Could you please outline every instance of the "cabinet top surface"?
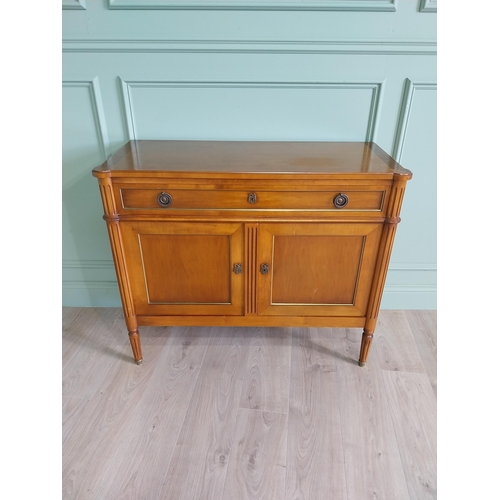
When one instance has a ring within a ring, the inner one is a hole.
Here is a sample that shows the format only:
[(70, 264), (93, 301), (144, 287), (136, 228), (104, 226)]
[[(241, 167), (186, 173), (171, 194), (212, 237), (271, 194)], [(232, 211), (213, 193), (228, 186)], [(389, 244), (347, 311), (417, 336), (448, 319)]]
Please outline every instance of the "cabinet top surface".
[(381, 176), (390, 178), (396, 175), (410, 179), (412, 175), (410, 171), (404, 168), (374, 143), (362, 142), (314, 142), (196, 141), (139, 140), (129, 142), (98, 167), (94, 168), (93, 173), (96, 177), (111, 176), (134, 176), (148, 172), (156, 176), (166, 172), (213, 174), (328, 174), (364, 174)]

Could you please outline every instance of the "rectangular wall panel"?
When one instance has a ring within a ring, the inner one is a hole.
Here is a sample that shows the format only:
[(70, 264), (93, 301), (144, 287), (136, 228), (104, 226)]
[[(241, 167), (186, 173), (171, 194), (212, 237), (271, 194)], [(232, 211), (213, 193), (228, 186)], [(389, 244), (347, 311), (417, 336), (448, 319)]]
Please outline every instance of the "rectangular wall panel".
[(378, 84), (347, 83), (305, 84), (288, 84), (188, 82), (184, 83), (162, 82), (136, 83), (124, 82), (124, 103), (128, 118), (130, 137), (138, 139), (183, 139), (187, 137), (203, 140), (241, 140), (368, 141), (373, 139), (380, 93)]
[[(92, 265), (90, 259), (102, 260), (111, 258), (106, 230), (102, 220), (102, 205), (99, 192), (90, 173), (90, 166), (100, 164), (109, 154), (107, 130), (102, 108), (98, 80), (74, 80), (63, 82), (62, 93), (62, 179), (63, 189), (62, 193), (63, 257), (63, 289), (79, 290), (76, 299), (89, 306), (92, 301), (87, 286), (92, 276)], [(102, 283), (103, 274), (99, 273), (99, 289), (109, 289), (110, 281)], [(75, 296), (74, 292), (70, 292), (68, 297)]]
[(204, 0), (109, 0), (109, 9), (157, 10), (168, 9), (189, 9), (246, 10), (299, 10), (345, 11), (379, 11), (392, 12), (396, 10), (396, 0)]
[(85, 0), (62, 0), (62, 9), (71, 10), (85, 10), (86, 8)]
[(398, 230), (398, 234), (394, 245), (392, 262), (410, 262), (417, 264), (436, 262), (437, 234), (437, 180), (436, 176), (437, 138), (436, 105), (437, 87), (432, 83), (420, 83), (407, 80), (405, 84), (405, 94), (395, 147), (394, 155), (403, 165), (414, 173), (414, 178), (408, 183), (401, 215), (403, 222)]

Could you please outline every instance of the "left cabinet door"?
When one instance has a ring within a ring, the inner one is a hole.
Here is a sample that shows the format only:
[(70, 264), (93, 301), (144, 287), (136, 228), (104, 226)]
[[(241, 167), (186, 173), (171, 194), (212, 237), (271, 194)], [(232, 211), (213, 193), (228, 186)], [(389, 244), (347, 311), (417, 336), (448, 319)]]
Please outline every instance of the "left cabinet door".
[(124, 251), (128, 276), (134, 299), (136, 315), (242, 315), (244, 311), (244, 279), (243, 244), (244, 234), (243, 225), (239, 223), (133, 221), (120, 223)]

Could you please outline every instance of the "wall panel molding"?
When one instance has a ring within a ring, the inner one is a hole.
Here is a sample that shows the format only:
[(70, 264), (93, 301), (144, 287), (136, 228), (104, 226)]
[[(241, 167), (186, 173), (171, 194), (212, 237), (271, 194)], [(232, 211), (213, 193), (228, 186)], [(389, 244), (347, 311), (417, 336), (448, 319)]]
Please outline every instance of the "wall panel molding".
[(65, 10), (86, 10), (86, 0), (62, 0), (62, 9)]
[(80, 270), (95, 269), (100, 269), (112, 270), (114, 273), (114, 264), (112, 260), (81, 260), (63, 259), (62, 266), (65, 269), (76, 269)]
[(370, 12), (374, 11), (395, 12), (397, 0), (186, 0), (182, 1), (178, 0), (109, 0), (109, 9), (157, 10), (171, 9), (176, 10), (297, 10), (349, 11), (359, 11)]
[(360, 41), (333, 41), (293, 40), (276, 41), (270, 40), (255, 41), (251, 40), (120, 40), (116, 39), (100, 40), (67, 39), (63, 40), (62, 49), (64, 53), (214, 53), (287, 54), (341, 54), (364, 55), (437, 55), (437, 43), (430, 41), (400, 41), (394, 40)]
[[(111, 291), (116, 291), (118, 299), (119, 298), (118, 291), (118, 283), (115, 281), (108, 281), (86, 280), (63, 280), (62, 283), (63, 289), (79, 289), (83, 290), (94, 289), (99, 289)], [(115, 306), (118, 307), (122, 304), (118, 301)]]
[(402, 104), (399, 115), (398, 123), (395, 136), (395, 140), (392, 155), (396, 161), (400, 162), (402, 155), (408, 127), (413, 100), (415, 92), (419, 90), (424, 91), (437, 91), (437, 83), (415, 83), (406, 78), (404, 86)]
[[(64, 259), (62, 265), (63, 269), (94, 270), (106, 270), (115, 272), (114, 264), (112, 260), (80, 260)], [(394, 263), (389, 265), (389, 270), (394, 271), (437, 271), (437, 265), (434, 263), (423, 263), (403, 262), (401, 263)]]
[(88, 88), (94, 119), (102, 155), (107, 159), (110, 155), (110, 146), (107, 129), (103, 105), (98, 77), (96, 77), (91, 80), (65, 80), (61, 83), (63, 87), (76, 88)]
[(435, 310), (437, 307), (437, 287), (434, 285), (385, 285), (381, 305), (381, 309), (389, 309), (394, 310), (398, 309), (413, 310)]
[(185, 89), (190, 88), (243, 88), (295, 89), (322, 89), (326, 90), (345, 89), (372, 89), (372, 95), (365, 141), (374, 141), (376, 137), (378, 123), (383, 92), (383, 82), (333, 82), (317, 83), (299, 82), (295, 83), (285, 82), (203, 82), (186, 81), (184, 82), (166, 81), (126, 81), (120, 78), (122, 88), (123, 106), (130, 140), (135, 140), (137, 137), (137, 130), (132, 97), (132, 88), (181, 88)]
[(437, 12), (437, 0), (420, 0), (420, 4), (419, 9), (420, 12)]

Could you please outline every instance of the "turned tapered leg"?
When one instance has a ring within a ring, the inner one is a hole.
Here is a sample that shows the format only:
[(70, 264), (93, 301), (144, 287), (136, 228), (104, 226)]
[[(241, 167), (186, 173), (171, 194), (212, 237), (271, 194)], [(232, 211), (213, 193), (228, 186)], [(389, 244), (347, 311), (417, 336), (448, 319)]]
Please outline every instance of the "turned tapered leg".
[(136, 330), (129, 330), (129, 337), (131, 345), (133, 352), (134, 358), (137, 364), (141, 364), (143, 359), (142, 356), (141, 346), (140, 339), (140, 335), (138, 329), (134, 329)]
[(370, 348), (373, 337), (373, 332), (367, 332), (365, 329), (363, 332), (360, 353), (359, 362), (359, 366), (363, 367), (366, 363)]

